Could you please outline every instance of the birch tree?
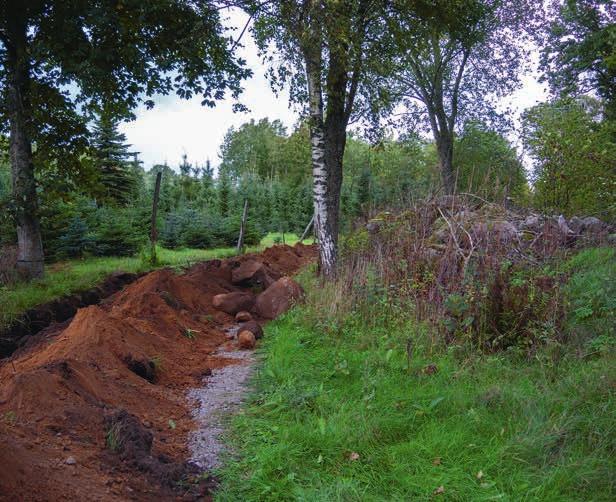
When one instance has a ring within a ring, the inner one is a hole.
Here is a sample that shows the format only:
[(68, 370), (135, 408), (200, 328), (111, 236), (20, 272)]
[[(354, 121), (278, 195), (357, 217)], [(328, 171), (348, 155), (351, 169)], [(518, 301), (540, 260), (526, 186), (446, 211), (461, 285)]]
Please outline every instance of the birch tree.
[[(347, 125), (358, 116), (357, 105), (367, 69), (378, 48), (378, 37), (374, 31), (381, 13), (382, 2), (375, 0), (282, 0), (262, 4), (250, 12), (255, 18), (254, 32), (256, 41), (269, 66), (269, 75), (274, 87), (289, 85), (293, 102), (306, 105), (310, 129), (315, 229), (319, 244), (321, 272), (326, 276), (334, 275), (336, 269), (339, 225), (340, 195), (343, 177), (343, 156), (345, 151)], [(276, 48), (276, 52), (271, 51), (272, 46)]]

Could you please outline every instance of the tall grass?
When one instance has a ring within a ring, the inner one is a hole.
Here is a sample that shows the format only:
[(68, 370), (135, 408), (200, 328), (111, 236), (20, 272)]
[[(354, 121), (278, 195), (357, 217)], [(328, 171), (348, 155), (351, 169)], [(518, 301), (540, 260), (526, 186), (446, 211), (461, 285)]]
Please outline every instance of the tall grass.
[(449, 343), (470, 342), (478, 349), (490, 351), (526, 344), (525, 348), (530, 354), (547, 338), (557, 340), (563, 328), (566, 306), (561, 285), (568, 271), (558, 269), (564, 260), (589, 242), (582, 237), (577, 244), (561, 232), (555, 220), (547, 219), (541, 228), (519, 233), (512, 223), (521, 217), (496, 204), (477, 204), (464, 199), (451, 198), (447, 203), (425, 203), (398, 215), (382, 214), (370, 224), (377, 229), (360, 229), (342, 241), (342, 264), (337, 278), (322, 298), (322, 308), (327, 312), (339, 311), (342, 315), (364, 304), (374, 294), (403, 303), (405, 309), (411, 311), (418, 322), (429, 321), (439, 338)]
[[(308, 295), (307, 303), (267, 326), (262, 348), (265, 357), (255, 381), (256, 390), (247, 406), (233, 421), (229, 437), (235, 451), (219, 474), (222, 482), (216, 499), (223, 501), (248, 500), (388, 501), (409, 500), (611, 501), (616, 497), (616, 405), (616, 360), (613, 349), (579, 355), (574, 349), (556, 353), (550, 343), (540, 344), (529, 358), (515, 351), (484, 352), (461, 350), (458, 344), (447, 344), (435, 332), (431, 320), (419, 321), (407, 302), (389, 292), (378, 281), (363, 277), (363, 301), (348, 302), (334, 284), (323, 289), (309, 273), (302, 278)], [(602, 274), (592, 272), (600, 263), (614, 265), (614, 250), (586, 250), (563, 265), (570, 273), (563, 286), (565, 301), (575, 303), (580, 281), (598, 294), (596, 304), (609, 305), (609, 287), (616, 271), (603, 266)], [(336, 298), (349, 303), (344, 309), (322, 309)], [(594, 337), (608, 336), (611, 328), (604, 324)]]

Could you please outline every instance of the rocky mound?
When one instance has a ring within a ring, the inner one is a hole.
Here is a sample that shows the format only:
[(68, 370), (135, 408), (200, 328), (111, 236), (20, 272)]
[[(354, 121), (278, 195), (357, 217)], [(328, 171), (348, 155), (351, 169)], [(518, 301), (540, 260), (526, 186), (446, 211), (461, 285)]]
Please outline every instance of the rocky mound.
[[(215, 307), (216, 295), (244, 295), (254, 299), (267, 284), (261, 277), (278, 278), (292, 274), (316, 256), (314, 247), (301, 246), (276, 246), (259, 255), (250, 255), (222, 261), (214, 260), (196, 265), (180, 275), (169, 269), (156, 271), (138, 279), (102, 304), (79, 309), (71, 322), (0, 362), (0, 452), (0, 499), (51, 500), (146, 500), (175, 497), (176, 481), (191, 476), (191, 469), (186, 464), (186, 437), (193, 426), (184, 392), (212, 369), (234, 363), (233, 359), (217, 357), (214, 353), (222, 344), (231, 347), (254, 345), (246, 333), (240, 341), (228, 337), (224, 328), (237, 325), (233, 315)], [(254, 307), (242, 316), (241, 332), (253, 333), (255, 340), (262, 336), (260, 324), (264, 319)], [(233, 281), (233, 273), (246, 263), (256, 272)], [(202, 497), (207, 487), (202, 484), (189, 485), (195, 498)]]

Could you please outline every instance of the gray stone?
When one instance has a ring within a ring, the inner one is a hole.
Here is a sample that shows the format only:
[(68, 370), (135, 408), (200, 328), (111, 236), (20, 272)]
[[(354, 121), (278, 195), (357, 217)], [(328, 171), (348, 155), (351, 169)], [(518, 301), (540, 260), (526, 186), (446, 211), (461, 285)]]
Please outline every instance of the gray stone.
[(583, 229), (584, 233), (599, 233), (603, 231), (606, 225), (599, 219), (595, 217), (586, 217), (582, 219)]

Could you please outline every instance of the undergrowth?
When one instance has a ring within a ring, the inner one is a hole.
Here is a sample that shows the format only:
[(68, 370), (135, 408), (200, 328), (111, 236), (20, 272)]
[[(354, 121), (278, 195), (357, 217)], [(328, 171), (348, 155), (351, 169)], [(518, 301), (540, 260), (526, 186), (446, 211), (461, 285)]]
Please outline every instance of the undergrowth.
[[(568, 307), (559, 335), (528, 350), (522, 343), (500, 351), (478, 351), (468, 339), (446, 340), (430, 320), (418, 321), (411, 307), (383, 287), (365, 288), (364, 299), (334, 313), (323, 308), (334, 286), (318, 287), (310, 275), (302, 277), (308, 293), (307, 304), (268, 325), (263, 342), (264, 362), (255, 379), (256, 391), (241, 413), (234, 418), (229, 438), (235, 452), (221, 471), (217, 500), (293, 500), (346, 501), (411, 500), (608, 501), (616, 498), (616, 457), (615, 410), (616, 370), (613, 341), (615, 257), (613, 249), (588, 249), (562, 264), (562, 272), (567, 274), (558, 290)], [(581, 309), (593, 309), (593, 316)]]

